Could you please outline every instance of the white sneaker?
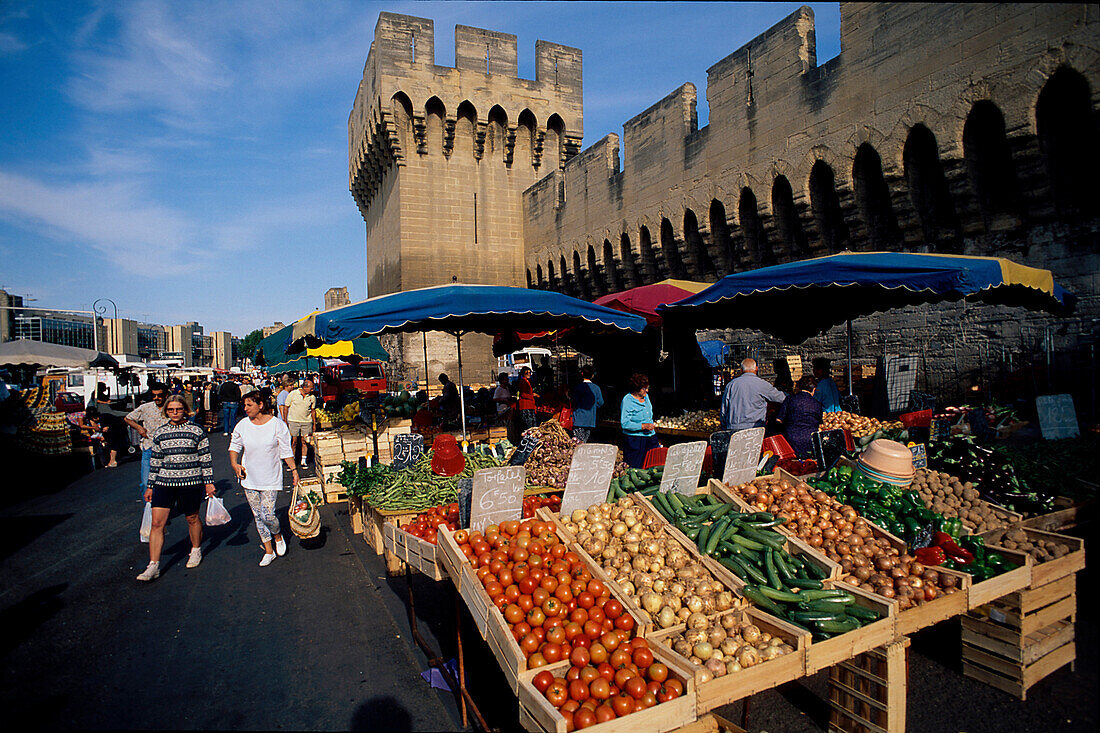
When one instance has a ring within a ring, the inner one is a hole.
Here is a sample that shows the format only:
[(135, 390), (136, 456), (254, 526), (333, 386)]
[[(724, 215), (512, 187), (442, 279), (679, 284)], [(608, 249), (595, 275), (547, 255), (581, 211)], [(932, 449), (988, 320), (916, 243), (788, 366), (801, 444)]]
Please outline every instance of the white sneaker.
[(305, 467), (307, 467), (307, 462), (305, 458), (302, 458), (300, 462), (300, 466), (304, 468)]
[(201, 563), (202, 557), (201, 549), (193, 547), (189, 555), (186, 565), (187, 568), (195, 568)]
[(286, 553), (287, 547), (286, 543), (284, 539), (279, 539), (275, 541), (275, 549), (278, 556), (284, 556)]
[(277, 556), (271, 553), (269, 553), (264, 555), (259, 564), (260, 567), (265, 567), (271, 564)]
[(151, 561), (143, 572), (136, 577), (137, 580), (142, 581), (152, 581), (160, 576), (159, 562), (155, 562)]

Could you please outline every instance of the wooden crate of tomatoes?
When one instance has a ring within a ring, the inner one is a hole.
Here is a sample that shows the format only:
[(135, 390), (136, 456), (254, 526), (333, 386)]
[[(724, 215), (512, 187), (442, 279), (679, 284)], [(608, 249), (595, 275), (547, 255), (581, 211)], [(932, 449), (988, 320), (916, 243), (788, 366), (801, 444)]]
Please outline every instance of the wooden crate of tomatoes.
[(444, 544), (458, 547), (460, 593), (515, 692), (521, 672), (566, 660), (578, 646), (596, 653), (596, 658), (606, 662), (613, 651), (645, 629), (606, 584), (594, 576), (591, 568), (554, 532), (554, 525), (534, 518), (487, 527), (485, 534), (463, 530), (445, 532)]
[(557, 733), (588, 728), (601, 733), (646, 731), (656, 733), (674, 730), (696, 720), (695, 685), (692, 673), (661, 645), (652, 645), (644, 638), (636, 637), (617, 646), (606, 661), (597, 663), (591, 647), (575, 646), (567, 659), (521, 674), (519, 691), (520, 721), (527, 731)]
[[(405, 515), (383, 518), (381, 529), (381, 539), (384, 550), (387, 554), (387, 568), (390, 573), (399, 572), (406, 563), (416, 570), (436, 580), (443, 579), (444, 568), (440, 562), (440, 554), (437, 549), (439, 527), (457, 528), (458, 510), (457, 502), (430, 509), (411, 518)], [(398, 562), (392, 568), (391, 556)]]

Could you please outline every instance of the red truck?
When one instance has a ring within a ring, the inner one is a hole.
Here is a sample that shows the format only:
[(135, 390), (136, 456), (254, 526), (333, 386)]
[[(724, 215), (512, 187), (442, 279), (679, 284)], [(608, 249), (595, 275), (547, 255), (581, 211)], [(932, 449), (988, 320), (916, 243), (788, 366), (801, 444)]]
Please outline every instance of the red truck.
[(371, 360), (363, 360), (356, 365), (342, 361), (328, 360), (321, 369), (322, 382), (321, 387), (321, 404), (326, 406), (343, 404), (341, 398), (345, 393), (356, 391), (362, 397), (380, 395), (387, 392), (387, 379), (382, 362)]

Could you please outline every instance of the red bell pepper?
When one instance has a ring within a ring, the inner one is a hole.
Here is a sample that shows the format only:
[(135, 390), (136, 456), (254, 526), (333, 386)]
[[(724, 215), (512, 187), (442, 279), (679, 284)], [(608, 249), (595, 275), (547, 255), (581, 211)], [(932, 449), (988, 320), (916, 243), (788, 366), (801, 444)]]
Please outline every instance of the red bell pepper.
[(917, 561), (926, 566), (939, 566), (947, 559), (945, 551), (941, 547), (935, 546), (928, 546), (930, 547), (919, 548), (915, 550), (914, 554)]
[(968, 565), (974, 561), (974, 555), (968, 550), (958, 545), (950, 535), (944, 532), (937, 532), (933, 534), (932, 545), (936, 547), (941, 548), (946, 555), (959, 564)]

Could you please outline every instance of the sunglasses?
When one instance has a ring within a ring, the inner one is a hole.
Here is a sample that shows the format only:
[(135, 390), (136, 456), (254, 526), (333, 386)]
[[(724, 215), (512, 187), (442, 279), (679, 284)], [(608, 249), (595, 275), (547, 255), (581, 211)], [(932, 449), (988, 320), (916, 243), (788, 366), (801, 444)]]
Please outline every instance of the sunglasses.
[(167, 407), (166, 412), (172, 413), (170, 412), (183, 412), (187, 411), (185, 409), (180, 407), (181, 408), (168, 408)]

